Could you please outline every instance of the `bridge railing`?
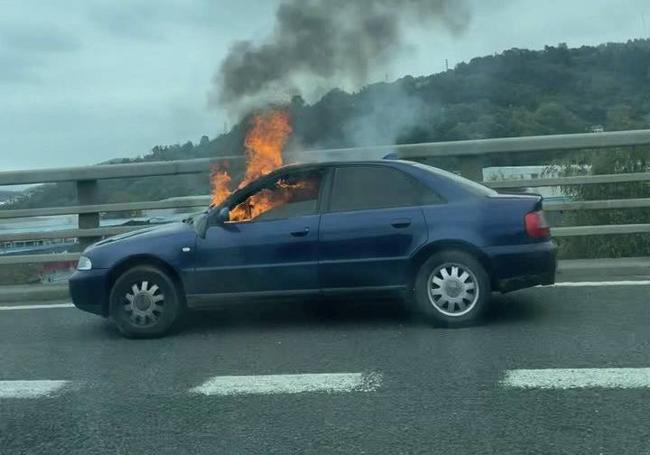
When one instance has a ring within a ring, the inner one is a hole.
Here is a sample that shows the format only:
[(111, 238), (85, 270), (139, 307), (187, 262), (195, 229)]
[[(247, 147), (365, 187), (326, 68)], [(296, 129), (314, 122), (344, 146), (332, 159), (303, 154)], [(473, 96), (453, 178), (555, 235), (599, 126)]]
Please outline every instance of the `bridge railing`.
[[(100, 238), (131, 231), (143, 226), (122, 226), (100, 227), (100, 213), (161, 209), (181, 209), (207, 207), (210, 196), (182, 197), (155, 201), (102, 204), (98, 199), (98, 181), (102, 180), (195, 174), (208, 174), (216, 160), (199, 159), (194, 160), (103, 165), (52, 169), (0, 172), (0, 186), (69, 182), (76, 183), (78, 205), (67, 207), (44, 207), (28, 209), (0, 209), (0, 220), (67, 215), (78, 215), (78, 228), (50, 231), (19, 232), (0, 234), (0, 243), (16, 241), (77, 238), (82, 246), (93, 242)], [(400, 158), (426, 162), (452, 158), (457, 160), (459, 173), (478, 182), (483, 179), (483, 168), (525, 163), (538, 164), (568, 153), (583, 150), (589, 153), (602, 153), (607, 150), (643, 146), (650, 146), (650, 130), (497, 139), (324, 150), (301, 153), (300, 161), (316, 161), (378, 157), (391, 153), (397, 154)], [(601, 175), (587, 175), (528, 179), (487, 181), (482, 183), (493, 188), (513, 190), (530, 188), (638, 182), (650, 182), (650, 173)], [(616, 200), (574, 201), (549, 204), (544, 208), (549, 211), (564, 211), (641, 208), (650, 206), (650, 198)], [(650, 224), (554, 227), (553, 236), (560, 237), (646, 233), (650, 232)], [(51, 263), (77, 260), (80, 253), (54, 253), (50, 254), (25, 254), (0, 256), (0, 264)], [(241, 156), (220, 156), (217, 161), (242, 160)]]

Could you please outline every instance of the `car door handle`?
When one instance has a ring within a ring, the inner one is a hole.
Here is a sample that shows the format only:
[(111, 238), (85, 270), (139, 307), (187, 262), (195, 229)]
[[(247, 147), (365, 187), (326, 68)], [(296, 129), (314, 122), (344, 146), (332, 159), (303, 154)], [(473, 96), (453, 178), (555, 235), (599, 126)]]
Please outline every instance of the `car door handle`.
[(409, 227), (411, 224), (411, 219), (407, 219), (406, 218), (402, 219), (396, 219), (391, 222), (391, 224), (394, 228), (401, 229)]
[(309, 227), (306, 227), (303, 229), (304, 230), (291, 232), (291, 235), (295, 237), (303, 237), (308, 235), (310, 231)]

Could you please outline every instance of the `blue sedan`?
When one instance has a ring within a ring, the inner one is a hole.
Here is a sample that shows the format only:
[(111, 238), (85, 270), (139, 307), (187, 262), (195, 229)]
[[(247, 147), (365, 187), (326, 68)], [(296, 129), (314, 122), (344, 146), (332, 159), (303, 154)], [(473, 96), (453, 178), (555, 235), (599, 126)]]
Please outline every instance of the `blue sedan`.
[(505, 195), (448, 172), (420, 164), (396, 160), (371, 162), (342, 162), (288, 166), (267, 175), (236, 192), (219, 205), (182, 223), (147, 229), (103, 240), (85, 250), (69, 286), (74, 304), (82, 310), (112, 318), (123, 335), (131, 337), (152, 337), (166, 334), (187, 310), (210, 308), (222, 302), (255, 299), (366, 294), (388, 295), (396, 293), (406, 296), (430, 321), (450, 327), (467, 325), (477, 320), (488, 306), (492, 291), (507, 292), (533, 286), (555, 283), (556, 249), (542, 211), (542, 197), (534, 195)]

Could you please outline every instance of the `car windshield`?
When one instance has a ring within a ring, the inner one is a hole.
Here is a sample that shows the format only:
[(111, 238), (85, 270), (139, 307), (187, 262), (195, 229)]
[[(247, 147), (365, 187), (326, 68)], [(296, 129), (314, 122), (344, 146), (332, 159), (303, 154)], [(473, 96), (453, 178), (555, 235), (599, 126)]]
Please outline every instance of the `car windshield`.
[(0, 455), (513, 454), (650, 454), (650, 0), (0, 0)]

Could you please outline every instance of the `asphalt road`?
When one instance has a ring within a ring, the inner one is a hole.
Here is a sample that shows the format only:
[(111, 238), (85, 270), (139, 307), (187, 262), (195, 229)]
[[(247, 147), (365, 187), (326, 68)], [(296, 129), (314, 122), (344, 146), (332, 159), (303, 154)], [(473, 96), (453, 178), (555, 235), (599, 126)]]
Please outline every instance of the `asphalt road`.
[[(67, 380), (71, 383), (53, 395), (36, 398), (0, 398), (0, 454), (110, 454), (389, 453), (499, 453), (588, 453), (637, 454), (650, 453), (650, 388), (520, 389), (508, 387), (502, 382), (508, 369), (650, 368), (650, 285), (533, 289), (494, 299), (494, 307), (482, 326), (453, 330), (429, 327), (397, 302), (340, 302), (280, 303), (232, 307), (192, 317), (181, 332), (163, 339), (141, 341), (123, 340), (109, 322), (70, 308), (0, 311), (0, 381)], [(373, 390), (259, 395), (207, 396), (189, 392), (212, 377), (299, 374), (310, 373), (365, 373), (382, 379)]]

